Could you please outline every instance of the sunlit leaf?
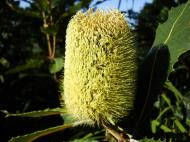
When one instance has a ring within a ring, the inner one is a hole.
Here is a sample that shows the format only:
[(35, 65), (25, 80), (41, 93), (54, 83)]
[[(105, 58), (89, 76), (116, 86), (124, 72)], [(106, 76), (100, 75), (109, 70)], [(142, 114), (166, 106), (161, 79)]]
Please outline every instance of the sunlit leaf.
[(64, 66), (64, 62), (63, 58), (59, 57), (58, 57), (54, 59), (53, 63), (51, 63), (49, 68), (50, 72), (51, 73), (55, 73), (59, 71), (61, 71), (61, 70)]
[(172, 8), (169, 13), (168, 20), (164, 23), (159, 25), (156, 32), (156, 37), (154, 42), (153, 45), (154, 46), (158, 44), (163, 43), (167, 45), (169, 49), (171, 58), (170, 65), (170, 70), (174, 64), (177, 60), (179, 55), (190, 49), (190, 37), (189, 39), (190, 31), (190, 1), (188, 0), (186, 4), (183, 4), (175, 8)]
[(167, 128), (169, 127), (165, 125), (161, 125), (160, 127), (163, 131), (167, 133), (171, 132), (173, 131), (169, 128)]
[(160, 122), (156, 120), (152, 120), (151, 123), (151, 127), (152, 133), (156, 133), (156, 130), (157, 128), (160, 124)]
[(174, 122), (178, 128), (181, 132), (182, 133), (188, 132), (187, 131), (184, 126), (183, 126), (179, 120), (175, 120)]

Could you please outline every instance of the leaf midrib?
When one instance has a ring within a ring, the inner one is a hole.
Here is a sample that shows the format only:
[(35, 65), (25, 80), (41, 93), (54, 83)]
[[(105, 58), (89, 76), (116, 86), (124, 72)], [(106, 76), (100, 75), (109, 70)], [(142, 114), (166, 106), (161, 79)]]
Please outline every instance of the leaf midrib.
[(188, 4), (189, 4), (190, 0), (188, 0), (185, 6), (181, 12), (177, 17), (175, 21), (174, 22), (174, 23), (171, 28), (169, 33), (165, 41), (164, 42), (165, 45), (169, 39), (170, 38), (175, 27), (179, 19), (183, 14), (186, 9)]

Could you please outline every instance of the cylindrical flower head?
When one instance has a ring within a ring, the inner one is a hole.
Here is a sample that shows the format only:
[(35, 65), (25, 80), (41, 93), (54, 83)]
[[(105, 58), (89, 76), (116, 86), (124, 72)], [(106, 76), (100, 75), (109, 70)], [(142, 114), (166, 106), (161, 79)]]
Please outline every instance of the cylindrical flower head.
[(133, 44), (133, 38), (127, 23), (125, 20), (124, 15), (117, 10), (105, 11), (98, 10), (94, 12), (90, 10), (85, 13), (79, 12), (72, 18), (68, 25), (66, 36), (65, 72), (64, 73), (64, 87), (63, 100), (65, 101), (65, 105), (69, 113), (79, 120), (86, 120), (99, 125), (102, 121), (106, 123), (112, 122), (116, 123), (121, 118), (128, 115), (130, 111), (133, 107), (133, 103), (135, 95), (136, 85), (137, 64), (136, 59), (137, 54)]

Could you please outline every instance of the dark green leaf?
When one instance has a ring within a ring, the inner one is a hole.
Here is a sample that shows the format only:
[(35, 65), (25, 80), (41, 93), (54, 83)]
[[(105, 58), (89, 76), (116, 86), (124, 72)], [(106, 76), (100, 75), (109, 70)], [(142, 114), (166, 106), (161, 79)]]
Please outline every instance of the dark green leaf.
[(165, 83), (165, 87), (171, 91), (175, 94), (176, 98), (178, 101), (182, 99), (183, 97), (183, 96), (179, 90), (169, 81), (166, 81)]
[(40, 19), (42, 19), (42, 17), (39, 11), (32, 11), (28, 9), (26, 9), (20, 8), (7, 1), (6, 0), (7, 5), (14, 11), (22, 15), (29, 16), (30, 17), (34, 17)]
[(74, 5), (69, 8), (69, 13), (72, 14), (76, 13), (76, 12), (82, 8), (82, 2), (78, 2), (78, 3)]
[(55, 36), (56, 35), (58, 31), (58, 27), (56, 26), (51, 26), (47, 27), (42, 27), (40, 28), (42, 33), (51, 35)]
[(135, 130), (140, 132), (134, 132), (141, 135), (144, 131), (145, 123), (147, 117), (150, 113), (153, 106), (153, 104), (156, 100), (159, 93), (166, 79), (168, 69), (169, 61), (169, 52), (167, 46), (161, 44), (154, 47), (152, 47), (145, 59), (140, 67), (138, 77), (138, 85), (136, 98), (135, 103), (135, 118), (139, 119), (135, 121), (136, 125), (136, 126)]
[(49, 7), (50, 9), (49, 4), (49, 0), (38, 0), (36, 1), (38, 6), (40, 10), (47, 12), (50, 10)]
[(138, 141), (141, 142), (165, 142), (160, 140), (155, 140), (152, 138), (153, 139), (148, 138), (144, 138)]
[(45, 62), (43, 60), (37, 59), (31, 59), (27, 60), (25, 64), (22, 64), (15, 67), (11, 69), (10, 69), (4, 73), (7, 75), (10, 74), (13, 74), (28, 70), (29, 69), (38, 68)]
[(190, 128), (190, 92), (188, 92), (184, 97), (183, 101), (185, 108), (187, 117), (186, 115), (186, 123)]

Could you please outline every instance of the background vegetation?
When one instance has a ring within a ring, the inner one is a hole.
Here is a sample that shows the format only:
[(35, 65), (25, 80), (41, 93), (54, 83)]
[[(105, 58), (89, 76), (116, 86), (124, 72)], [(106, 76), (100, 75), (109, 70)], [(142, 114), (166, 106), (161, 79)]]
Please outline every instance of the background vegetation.
[[(0, 5), (0, 111), (0, 132), (0, 142), (7, 142), (13, 137), (19, 136), (35, 132), (67, 123), (70, 117), (60, 115), (59, 112), (64, 110), (54, 109), (61, 107), (60, 103), (59, 80), (64, 68), (65, 33), (66, 27), (72, 15), (81, 9), (85, 11), (89, 8), (91, 0), (39, 0), (35, 1), (31, 0), (21, 0), (29, 4), (29, 7), (21, 8), (19, 0), (1, 0)], [(133, 31), (136, 35), (136, 44), (139, 51), (139, 81), (135, 109), (133, 112), (133, 117), (126, 118), (120, 125), (125, 129), (127, 133), (132, 134), (137, 140), (146, 137), (168, 141), (187, 142), (190, 138), (190, 47), (186, 48), (184, 44), (180, 43), (184, 52), (174, 50), (176, 43), (168, 41), (169, 50), (163, 45), (159, 45), (156, 43), (165, 43), (160, 39), (155, 37), (160, 33), (164, 38), (165, 33), (160, 31), (156, 32), (159, 23), (163, 23), (168, 20), (170, 8), (182, 6), (188, 0), (153, 0), (153, 3), (147, 4), (144, 7), (138, 14), (131, 9), (123, 11), (130, 20)], [(42, 142), (43, 141), (49, 142), (74, 141), (103, 141), (105, 138), (104, 133), (106, 132), (100, 128), (78, 127), (74, 128), (69, 128), (63, 131), (55, 132), (58, 130), (66, 128), (56, 128), (54, 131), (49, 129), (42, 134), (52, 133), (50, 135), (42, 137), (34, 141)], [(172, 62), (169, 67), (169, 52), (172, 56), (176, 53), (180, 53)], [(184, 43), (190, 43), (188, 38), (190, 33), (188, 28), (186, 35), (182, 36)], [(100, 0), (92, 6), (97, 9), (98, 4), (105, 2), (107, 0)], [(186, 14), (182, 21), (187, 24), (185, 20), (190, 15)], [(160, 29), (167, 29), (168, 25), (161, 25)], [(182, 30), (178, 28), (176, 35)], [(30, 139), (36, 137), (35, 133)], [(147, 93), (148, 87), (152, 88)], [(157, 47), (149, 50), (152, 46)], [(138, 115), (142, 112), (143, 107), (142, 116)], [(31, 113), (25, 112), (38, 111)], [(147, 101), (146, 96), (149, 96)], [(172, 23), (171, 21), (166, 23)]]

